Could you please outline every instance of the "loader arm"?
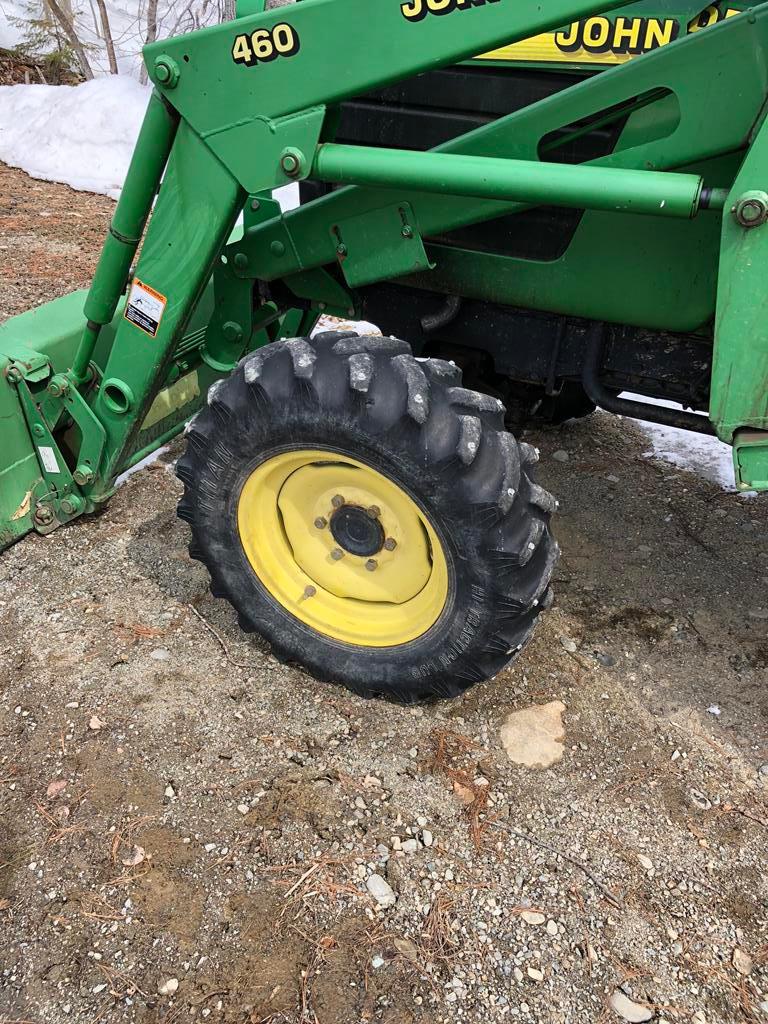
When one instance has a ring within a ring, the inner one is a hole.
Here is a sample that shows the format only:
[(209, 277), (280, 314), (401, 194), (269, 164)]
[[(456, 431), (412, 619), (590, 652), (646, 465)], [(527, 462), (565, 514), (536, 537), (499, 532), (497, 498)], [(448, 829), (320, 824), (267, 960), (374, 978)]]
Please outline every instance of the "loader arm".
[[(325, 106), (379, 85), (460, 60), (508, 41), (521, 39), (600, 9), (605, 4), (564, 0), (541, 5), (531, 0), (513, 5), (506, 0), (409, 0), (369, 0), (362, 20), (358, 0), (306, 0), (288, 9), (279, 9), (148, 46), (144, 52), (149, 73), (165, 103), (180, 119), (135, 276), (161, 298), (162, 314), (151, 334), (126, 318), (120, 323), (92, 410), (106, 430), (105, 460), (88, 488), (94, 497), (108, 490), (167, 371), (170, 358), (246, 198), (307, 174), (310, 165), (288, 174), (280, 162), (285, 150), (293, 148), (309, 163), (325, 129)], [(76, 369), (84, 369), (95, 341), (94, 325), (110, 322), (130, 266), (131, 245), (99, 267), (85, 311), (90, 324)], [(143, 194), (135, 195), (130, 187), (154, 149), (164, 150), (170, 134), (165, 127), (142, 136), (124, 189), (133, 205), (142, 208), (158, 183), (145, 181)], [(107, 291), (111, 300), (95, 308), (93, 296)], [(329, 52), (329, 39), (344, 61), (340, 64)], [(119, 203), (116, 220), (124, 213)]]

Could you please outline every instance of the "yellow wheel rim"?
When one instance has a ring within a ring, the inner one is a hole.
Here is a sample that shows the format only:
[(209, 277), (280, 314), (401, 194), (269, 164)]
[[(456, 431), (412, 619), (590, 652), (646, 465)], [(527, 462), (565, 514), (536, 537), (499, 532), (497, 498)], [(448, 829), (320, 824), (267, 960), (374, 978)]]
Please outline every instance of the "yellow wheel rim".
[(257, 467), (245, 481), (238, 503), (238, 526), (241, 542), (252, 569), (266, 590), (292, 615), (321, 634), (349, 644), (368, 647), (387, 647), (407, 643), (425, 634), (439, 618), (448, 596), (448, 569), (442, 546), (427, 516), (407, 494), (389, 478), (354, 459), (321, 450), (295, 450), (274, 456)]

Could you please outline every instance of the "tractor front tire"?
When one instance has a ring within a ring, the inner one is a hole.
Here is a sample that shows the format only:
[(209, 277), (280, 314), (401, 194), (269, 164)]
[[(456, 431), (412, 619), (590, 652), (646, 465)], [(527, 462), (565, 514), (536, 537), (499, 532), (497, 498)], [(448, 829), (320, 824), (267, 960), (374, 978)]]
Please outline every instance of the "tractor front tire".
[(231, 376), (210, 388), (207, 407), (193, 421), (177, 472), (185, 487), (178, 514), (192, 526), (190, 554), (208, 567), (214, 596), (226, 598), (237, 611), (241, 628), (264, 636), (278, 659), (299, 663), (318, 679), (340, 682), (362, 696), (386, 696), (404, 702), (457, 695), (473, 683), (494, 676), (521, 651), (550, 596), (549, 582), (559, 552), (548, 527), (555, 500), (531, 479), (537, 453), (504, 431), (504, 407), (500, 400), (462, 389), (459, 369), (439, 359), (416, 360), (405, 341), (332, 332), (310, 339), (291, 339), (270, 344), (247, 357)]

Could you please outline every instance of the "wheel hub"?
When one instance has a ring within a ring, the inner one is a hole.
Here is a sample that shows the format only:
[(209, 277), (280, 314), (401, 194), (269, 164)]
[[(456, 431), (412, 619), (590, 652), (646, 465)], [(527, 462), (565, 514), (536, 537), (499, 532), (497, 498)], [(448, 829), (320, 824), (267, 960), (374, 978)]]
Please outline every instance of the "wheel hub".
[(299, 448), (273, 457), (255, 469), (243, 486), (238, 506), (238, 525), (246, 557), (270, 594), (296, 617), (325, 635), (361, 646), (389, 646), (405, 643), (425, 633), (439, 617), (449, 593), (446, 559), (432, 525), (413, 499), (389, 478), (354, 458)]
[(348, 553), (362, 557), (369, 557), (377, 553), (384, 547), (385, 533), (377, 517), (368, 510), (356, 505), (345, 504), (334, 512), (330, 520), (331, 533), (338, 544)]

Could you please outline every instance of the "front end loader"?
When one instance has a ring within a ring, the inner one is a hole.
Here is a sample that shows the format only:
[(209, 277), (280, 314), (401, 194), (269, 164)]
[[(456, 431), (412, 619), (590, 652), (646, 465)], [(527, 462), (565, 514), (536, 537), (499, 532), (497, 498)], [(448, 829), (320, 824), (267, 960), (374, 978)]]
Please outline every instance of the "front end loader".
[[(91, 287), (0, 325), (0, 549), (34, 530), (45, 534), (105, 505), (121, 473), (186, 429), (186, 449), (176, 470), (185, 487), (178, 514), (191, 526), (190, 554), (208, 567), (214, 594), (235, 606), (242, 628), (265, 636), (277, 656), (361, 693), (409, 701), (455, 694), (500, 670), (521, 651), (551, 597), (550, 580), (558, 554), (549, 523), (557, 502), (533, 480), (537, 451), (511, 434), (534, 417), (558, 420), (600, 408), (712, 434), (733, 445), (737, 488), (768, 490), (768, 127), (768, 3), (749, 8), (637, 2), (604, 13), (595, 0), (306, 0), (266, 11), (262, 0), (241, 0), (236, 21), (146, 46), (143, 54), (154, 91)], [(314, 330), (321, 315), (373, 320), (383, 336)], [(301, 207), (282, 213), (272, 191), (300, 182)], [(680, 409), (621, 395), (628, 390), (648, 399), (672, 398)]]

